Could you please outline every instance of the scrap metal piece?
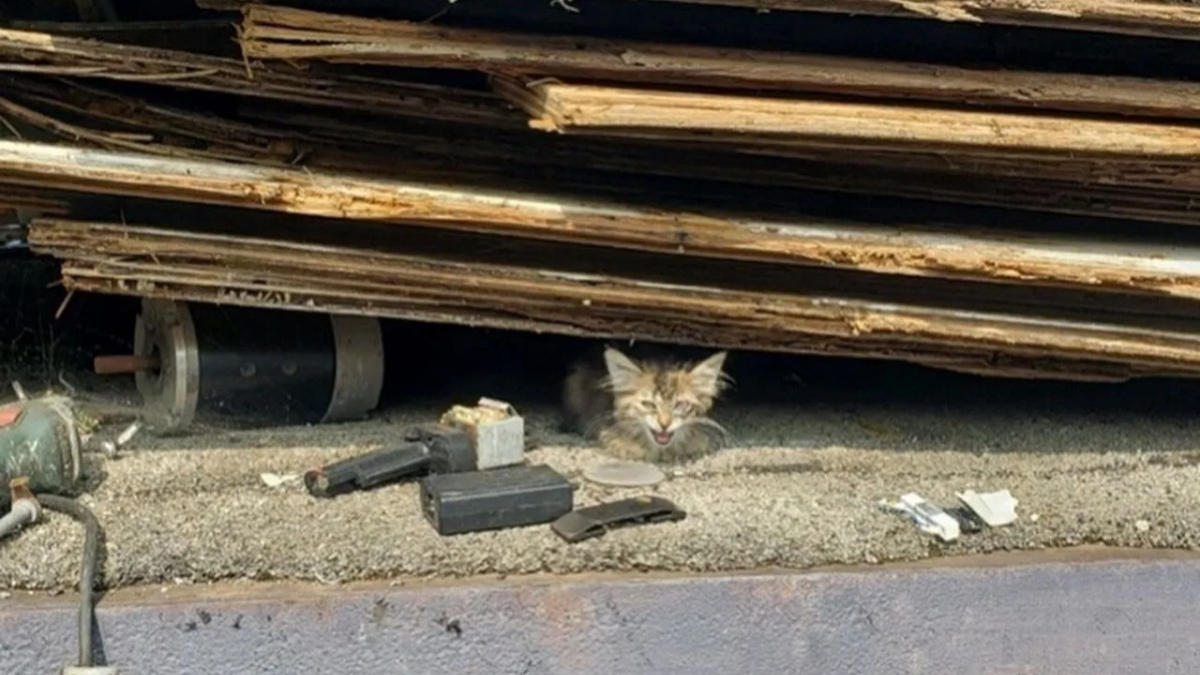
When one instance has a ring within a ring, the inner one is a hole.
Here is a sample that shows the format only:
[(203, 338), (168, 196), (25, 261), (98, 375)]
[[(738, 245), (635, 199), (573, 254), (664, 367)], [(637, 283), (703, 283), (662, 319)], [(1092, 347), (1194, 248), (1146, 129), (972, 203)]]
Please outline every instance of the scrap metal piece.
[(554, 532), (570, 544), (605, 535), (611, 529), (639, 524), (680, 521), (686, 518), (687, 514), (684, 510), (680, 509), (670, 500), (655, 496), (640, 496), (585, 508), (563, 515), (551, 525)]
[(0, 506), (11, 504), (13, 499), (8, 488), (9, 482), (15, 478), (28, 478), (27, 488), (37, 493), (66, 493), (75, 490), (82, 477), (81, 443), (72, 400), (58, 396), (49, 396), (36, 399), (26, 399), (0, 406), (0, 486)]
[(928, 501), (915, 492), (902, 495), (899, 502), (894, 504), (889, 504), (885, 501), (882, 505), (891, 510), (903, 513), (909, 517), (920, 531), (935, 535), (947, 542), (956, 540), (961, 535), (961, 528), (958, 520), (934, 504)]
[(380, 321), (372, 317), (344, 315), (330, 315), (335, 357), (334, 382), (328, 408), (321, 422), (335, 422), (358, 419), (377, 405), (383, 388), (385, 352)]
[(141, 313), (136, 317), (134, 337), (134, 355), (158, 363), (159, 368), (138, 370), (135, 375), (137, 390), (142, 397), (146, 417), (153, 426), (163, 429), (185, 428), (192, 423), (198, 405), (200, 382), (199, 349), (195, 327), (187, 303), (145, 298), (142, 303)]
[(473, 440), (477, 468), (484, 470), (518, 464), (523, 461), (525, 448), (525, 422), (510, 403), (482, 396), (474, 407), (455, 405), (441, 416), (440, 424), (465, 431)]
[(944, 510), (950, 515), (959, 523), (961, 532), (965, 534), (975, 534), (983, 531), (987, 524), (968, 508), (963, 506), (945, 508)]
[(266, 310), (146, 298), (136, 323), (133, 356), (102, 356), (95, 361), (98, 372), (134, 372), (144, 404), (146, 421), (158, 432), (179, 431), (208, 416), (266, 424), (304, 424), (338, 422), (361, 418), (378, 404), (384, 377), (384, 344), (378, 318)]
[(977, 493), (972, 490), (968, 490), (955, 494), (961, 502), (987, 524), (992, 527), (1001, 527), (1015, 522), (1018, 518), (1015, 509), (1019, 502), (1011, 494), (1008, 489), (989, 493)]

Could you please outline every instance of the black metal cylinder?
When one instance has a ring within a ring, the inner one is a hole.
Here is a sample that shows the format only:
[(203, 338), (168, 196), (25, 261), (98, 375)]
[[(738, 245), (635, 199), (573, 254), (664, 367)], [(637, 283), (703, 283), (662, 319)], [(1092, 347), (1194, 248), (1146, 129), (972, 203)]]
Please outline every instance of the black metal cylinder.
[(190, 306), (198, 350), (199, 380), (196, 420), (235, 419), (258, 424), (300, 424), (321, 422), (328, 410), (333, 392), (336, 365), (336, 348), (329, 316), (315, 313), (273, 311), (248, 308), (195, 304)]
[(159, 433), (180, 431), (197, 422), (219, 426), (302, 424), (360, 419), (377, 405), (383, 382), (384, 356), (379, 320), (363, 317), (183, 302), (146, 298), (135, 327), (134, 357), (156, 366), (136, 372), (138, 391), (142, 394), (148, 426)]

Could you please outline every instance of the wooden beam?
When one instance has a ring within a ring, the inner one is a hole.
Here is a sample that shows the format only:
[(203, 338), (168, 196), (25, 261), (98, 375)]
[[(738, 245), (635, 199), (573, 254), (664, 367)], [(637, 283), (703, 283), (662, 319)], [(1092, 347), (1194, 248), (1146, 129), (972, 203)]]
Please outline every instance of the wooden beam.
[(1116, 169), (1065, 161), (978, 164), (917, 155), (824, 152), (800, 157), (775, 157), (741, 154), (722, 148), (625, 143), (538, 133), (525, 129), (468, 128), (410, 124), (398, 127), (383, 120), (333, 116), (312, 110), (283, 113), (263, 106), (247, 106), (234, 118), (156, 104), (80, 83), (0, 76), (0, 116), (43, 128), (69, 142), (113, 150), (134, 149), (153, 154), (388, 177), (440, 179), (481, 184), (520, 180), (591, 193), (604, 192), (621, 197), (646, 186), (648, 176), (703, 181), (694, 191), (719, 193), (739, 203), (764, 201), (767, 189), (778, 187), (911, 198), (1116, 219), (1130, 219), (1200, 226), (1200, 213), (1193, 208), (1192, 190), (1200, 188), (1200, 179), (1186, 183), (1190, 173), (1162, 165)]
[(70, 212), (70, 202), (62, 195), (34, 187), (14, 186), (0, 181), (0, 209), (26, 209), (35, 210), (45, 214), (64, 215)]
[[(1190, 4), (1149, 0), (1042, 0), (1038, 2), (1023, 0), (666, 0), (689, 4), (742, 7), (762, 11), (794, 11), (893, 17), (972, 23), (988, 23), (1131, 35), (1182, 40), (1200, 40), (1200, 9)], [(228, 0), (200, 0), (210, 2), (228, 2)]]
[(547, 193), (489, 192), (473, 187), (409, 183), (300, 171), (77, 149), (38, 144), (0, 141), (0, 170), (10, 182), (51, 188), (244, 207), (279, 212), (379, 222), (407, 223), (440, 229), (492, 234), (692, 256), (827, 267), (883, 274), (1095, 289), (1200, 299), (1200, 250), (1135, 244), (1127, 241), (1091, 241), (1076, 237), (1023, 237), (1012, 232), (956, 232), (953, 228), (881, 227), (832, 221), (772, 218), (646, 208), (617, 202), (589, 201)]
[(306, 137), (319, 138), (348, 151), (365, 141), (395, 164), (416, 167), (429, 158), (446, 159), (464, 171), (483, 173), (485, 166), (508, 168), (521, 165), (520, 176), (542, 176), (552, 185), (618, 185), (615, 180), (596, 177), (588, 169), (635, 175), (672, 177), (759, 186), (774, 186), (856, 194), (883, 195), (1115, 219), (1132, 219), (1186, 225), (1200, 225), (1200, 213), (1194, 207), (1193, 191), (1200, 189), (1200, 172), (1184, 164), (1139, 161), (1123, 162), (1052, 158), (1043, 162), (984, 157), (949, 157), (944, 154), (843, 152), (828, 149), (714, 148), (712, 144), (687, 145), (646, 143), (616, 143), (610, 140), (504, 130), (471, 131), (383, 127), (371, 121), (300, 113), (285, 114), (245, 108), (243, 116), (303, 131)]
[(531, 116), (530, 126), (551, 131), (649, 139), (673, 139), (754, 145), (823, 145), (849, 148), (981, 149), (1012, 156), (1043, 156), (1050, 153), (1102, 157), (1200, 159), (1200, 128), (1178, 124), (1161, 124), (997, 112), (987, 112), (879, 104), (772, 98), (570, 84), (495, 77), (496, 90)]
[(520, 119), (491, 93), (358, 76), (322, 74), (185, 52), (133, 46), (88, 39), (0, 28), (0, 73), (33, 73), (156, 85), (185, 90), (210, 91), (278, 101), (350, 109), (394, 116), (404, 116), (479, 124), (516, 126)]
[[(1037, 2), (1022, 0), (665, 0), (669, 2), (706, 6), (740, 7), (766, 15), (773, 11), (813, 12), (970, 23), (986, 23), (1141, 36), (1170, 39), (1193, 40), (1200, 38), (1200, 10), (1187, 3), (1151, 0), (1044, 0)], [(195, 0), (198, 6), (207, 9), (235, 11), (247, 6), (245, 0)], [(622, 0), (633, 4), (642, 0)], [(764, 16), (762, 21), (770, 21), (770, 16)]]
[(991, 310), (983, 302), (969, 309), (920, 304), (914, 299), (882, 302), (843, 292), (823, 295), (771, 288), (750, 290), (745, 284), (723, 287), (714, 280), (663, 282), (660, 275), (640, 278), (627, 271), (593, 272), (560, 263), (580, 258), (566, 253), (530, 258), (516, 265), (513, 256), (484, 250), (468, 260), (463, 250), (428, 248), (402, 253), (218, 234), (205, 234), (110, 224), (38, 220), (31, 229), (31, 245), (63, 260), (67, 288), (226, 303), (362, 314), (603, 337), (661, 340), (711, 346), (896, 359), (1011, 375), (1091, 378), (1156, 374), (1200, 374), (1200, 326), (1186, 321), (1171, 329), (1131, 324), (1127, 316), (1109, 324), (1101, 317), (1079, 321), (1044, 313), (1031, 317)]
[(651, 83), (664, 87), (675, 85), (728, 89), (788, 91), (1013, 107), (1190, 118), (1200, 116), (1200, 83), (1122, 77), (972, 69), (941, 65), (777, 52), (455, 28), (428, 24), (355, 17), (254, 4), (245, 6), (240, 38), (243, 51), (250, 59), (298, 61), (319, 60), (341, 63), (475, 70), (510, 75), (549, 76), (597, 81)]

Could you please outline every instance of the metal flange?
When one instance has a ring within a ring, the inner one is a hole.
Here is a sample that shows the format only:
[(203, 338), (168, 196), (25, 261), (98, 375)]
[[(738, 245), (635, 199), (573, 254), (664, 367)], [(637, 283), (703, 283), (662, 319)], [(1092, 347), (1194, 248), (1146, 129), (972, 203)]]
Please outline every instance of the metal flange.
[(146, 421), (154, 428), (165, 431), (189, 426), (194, 420), (199, 401), (200, 381), (199, 352), (195, 325), (186, 302), (145, 298), (142, 303), (142, 310), (135, 323), (134, 350), (135, 356), (155, 361), (158, 367), (138, 370), (135, 377), (138, 391), (142, 398)]

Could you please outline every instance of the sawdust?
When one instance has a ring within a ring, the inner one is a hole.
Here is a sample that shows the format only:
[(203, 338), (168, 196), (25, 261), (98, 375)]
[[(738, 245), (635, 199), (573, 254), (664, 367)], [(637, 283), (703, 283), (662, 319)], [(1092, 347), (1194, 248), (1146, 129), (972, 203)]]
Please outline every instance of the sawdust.
[[(723, 420), (739, 432), (743, 446), (667, 472), (668, 480), (650, 491), (671, 499), (690, 513), (684, 522), (626, 529), (576, 546), (563, 543), (544, 526), (440, 539), (420, 516), (415, 485), (398, 485), (328, 501), (311, 499), (297, 481), (269, 487), (261, 473), (290, 474), (396, 440), (406, 424), (435, 417), (436, 408), (407, 408), (370, 423), (252, 432), (221, 431), (183, 439), (140, 438), (139, 450), (115, 460), (98, 460), (102, 480), (84, 499), (95, 509), (106, 530), (105, 582), (109, 587), (239, 579), (290, 579), (332, 582), (412, 576), (455, 577), (624, 570), (725, 571), (920, 560), (943, 556), (1092, 544), (1189, 549), (1200, 543), (1200, 446), (1193, 442), (1200, 423), (1173, 415), (1114, 414), (1103, 408), (1034, 412), (1036, 403), (1005, 409), (958, 404), (953, 410), (881, 402), (877, 404), (793, 406), (728, 406)], [(913, 490), (944, 504), (953, 504), (954, 491), (1010, 489), (1020, 501), (1018, 523), (944, 544), (919, 533), (901, 518), (878, 511), (877, 500)], [(55, 516), (0, 545), (0, 584), (13, 588), (66, 588), (75, 581), (81, 536), (74, 522)], [(548, 463), (579, 484), (584, 468), (606, 459), (595, 450), (573, 446), (554, 430), (554, 418), (546, 408), (525, 407), (529, 433), (544, 446), (530, 453), (530, 462)], [(575, 503), (585, 505), (640, 493), (581, 483)]]

